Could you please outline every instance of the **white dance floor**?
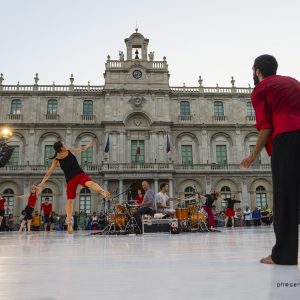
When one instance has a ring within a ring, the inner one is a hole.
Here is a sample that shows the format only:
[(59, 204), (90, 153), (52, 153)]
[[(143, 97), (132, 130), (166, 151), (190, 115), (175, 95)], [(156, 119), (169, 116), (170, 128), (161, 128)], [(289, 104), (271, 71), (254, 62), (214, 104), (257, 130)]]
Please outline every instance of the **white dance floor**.
[(174, 299), (190, 300), (199, 299), (228, 299), (275, 300), (300, 299), (300, 266), (275, 266), (259, 264), (259, 259), (269, 254), (274, 241), (273, 228), (262, 227), (261, 228), (223, 229), (221, 233), (188, 233), (176, 235), (162, 234), (139, 236), (90, 236), (88, 232), (79, 232), (71, 236), (64, 232), (38, 233), (34, 232), (30, 235), (0, 232), (0, 299), (21, 300), (29, 299), (34, 300), (101, 299), (134, 300), (155, 299), (153, 300)]

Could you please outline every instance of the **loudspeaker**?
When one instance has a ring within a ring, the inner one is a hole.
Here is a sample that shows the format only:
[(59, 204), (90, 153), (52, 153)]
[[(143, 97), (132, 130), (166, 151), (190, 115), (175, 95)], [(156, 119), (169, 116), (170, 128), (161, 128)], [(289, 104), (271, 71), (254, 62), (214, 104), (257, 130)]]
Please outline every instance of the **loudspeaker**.
[(7, 164), (11, 157), (14, 150), (14, 148), (10, 147), (5, 143), (1, 142), (3, 143), (0, 143), (0, 167), (4, 167)]

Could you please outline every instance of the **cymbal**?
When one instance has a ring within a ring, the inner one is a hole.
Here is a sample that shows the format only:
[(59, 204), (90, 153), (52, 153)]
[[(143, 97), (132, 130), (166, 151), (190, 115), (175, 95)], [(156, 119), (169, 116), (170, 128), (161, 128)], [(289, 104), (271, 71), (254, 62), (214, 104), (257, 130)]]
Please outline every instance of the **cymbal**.
[(185, 198), (184, 201), (189, 201), (196, 200), (196, 198), (194, 197), (190, 197), (192, 198)]

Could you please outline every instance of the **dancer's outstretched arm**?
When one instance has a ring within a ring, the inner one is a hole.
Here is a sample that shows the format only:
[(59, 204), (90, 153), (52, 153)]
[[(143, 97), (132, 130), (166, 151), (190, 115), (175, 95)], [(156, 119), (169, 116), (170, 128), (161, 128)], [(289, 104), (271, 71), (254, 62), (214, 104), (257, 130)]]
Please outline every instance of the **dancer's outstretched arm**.
[(51, 165), (49, 169), (45, 175), (43, 179), (38, 185), (38, 187), (44, 187), (45, 183), (51, 175), (52, 173), (55, 169), (58, 164), (58, 161), (56, 160), (54, 160)]
[(90, 143), (84, 146), (83, 146), (76, 148), (68, 149), (73, 153), (79, 153), (84, 151), (91, 147), (95, 146), (96, 145), (96, 141), (94, 140), (93, 139)]

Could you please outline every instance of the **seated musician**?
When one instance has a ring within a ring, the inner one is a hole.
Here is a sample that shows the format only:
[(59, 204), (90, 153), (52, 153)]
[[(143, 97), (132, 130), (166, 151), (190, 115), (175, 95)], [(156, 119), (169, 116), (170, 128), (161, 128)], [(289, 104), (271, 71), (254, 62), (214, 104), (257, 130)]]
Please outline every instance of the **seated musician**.
[(141, 215), (146, 214), (150, 214), (150, 215), (154, 214), (155, 210), (155, 202), (154, 191), (151, 189), (149, 184), (148, 181), (143, 181), (142, 184), (142, 186), (145, 191), (145, 193), (143, 201), (138, 210), (134, 213), (134, 217), (140, 229), (140, 233), (142, 233), (142, 224)]
[(169, 217), (174, 218), (175, 216), (175, 210), (169, 206), (167, 206), (167, 203), (170, 199), (168, 195), (167, 196), (168, 188), (168, 184), (164, 183), (163, 182), (160, 186), (160, 192), (157, 193), (155, 198), (157, 210), (158, 213), (161, 213)]

